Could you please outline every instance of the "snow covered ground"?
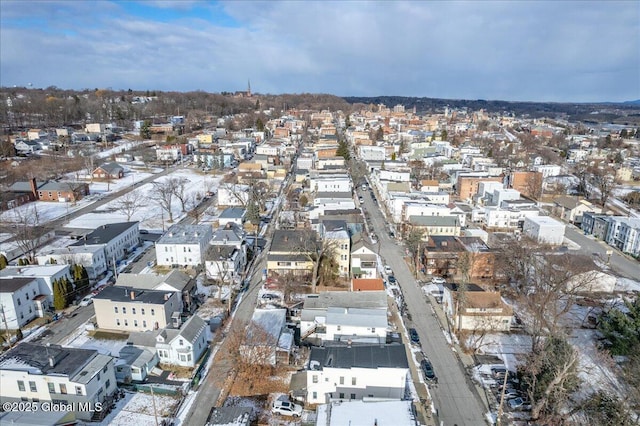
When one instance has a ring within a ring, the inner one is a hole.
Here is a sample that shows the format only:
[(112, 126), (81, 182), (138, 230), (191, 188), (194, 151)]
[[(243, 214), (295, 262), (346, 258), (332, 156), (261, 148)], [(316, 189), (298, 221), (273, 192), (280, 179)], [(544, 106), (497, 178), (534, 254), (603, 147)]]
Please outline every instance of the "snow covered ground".
[[(153, 186), (150, 182), (138, 187), (134, 191), (143, 201), (143, 205), (132, 214), (131, 221), (141, 221), (140, 228), (144, 229), (161, 231), (171, 226), (168, 215), (152, 197)], [(153, 182), (164, 182), (171, 178), (182, 178), (188, 181), (185, 190), (186, 199), (191, 200), (187, 204), (187, 209), (192, 208), (196, 199), (201, 199), (204, 195), (205, 189), (217, 186), (220, 181), (221, 177), (204, 176), (192, 169), (179, 169), (168, 175), (158, 178)], [(73, 220), (65, 226), (75, 228), (96, 228), (107, 223), (123, 222), (127, 220), (127, 216), (116, 208), (120, 201), (120, 197), (102, 206), (94, 212), (83, 215)], [(172, 208), (174, 224), (187, 215), (182, 210), (180, 200), (174, 197), (172, 201)]]
[(118, 402), (115, 410), (98, 425), (111, 426), (155, 426), (161, 422), (163, 418), (170, 418), (178, 402), (177, 398), (164, 395), (154, 394), (154, 396), (144, 393), (127, 393), (125, 398)]
[(126, 344), (126, 339), (117, 340), (117, 339), (110, 340), (104, 339), (95, 339), (89, 335), (87, 331), (81, 329), (79, 334), (74, 334), (71, 339), (66, 341), (65, 346), (77, 348), (97, 350), (101, 354), (118, 357), (120, 351)]

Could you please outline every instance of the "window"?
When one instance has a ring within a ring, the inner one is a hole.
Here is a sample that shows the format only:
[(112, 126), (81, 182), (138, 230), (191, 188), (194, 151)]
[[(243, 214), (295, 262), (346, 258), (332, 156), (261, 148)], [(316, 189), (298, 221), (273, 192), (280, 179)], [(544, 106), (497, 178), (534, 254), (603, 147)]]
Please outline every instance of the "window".
[(141, 314), (144, 315), (145, 315), (145, 309), (143, 308), (141, 308)]
[(83, 395), (83, 391), (81, 386), (76, 386), (76, 395)]
[(356, 377), (352, 377), (352, 386), (355, 386), (356, 384)]
[(124, 319), (124, 326), (128, 326), (128, 320), (126, 319)]
[(375, 333), (375, 328), (372, 327), (371, 330), (372, 333)]
[(184, 343), (182, 339), (179, 340), (179, 345), (182, 346), (183, 346)]
[(344, 376), (341, 376), (339, 379), (339, 383), (340, 385), (344, 385)]
[(151, 312), (152, 317), (154, 314), (155, 316), (155, 311), (152, 307)]
[(186, 358), (184, 354), (181, 354), (180, 356), (180, 360), (181, 362), (185, 362), (186, 360)]
[(48, 384), (48, 389), (50, 393), (55, 393), (55, 384), (50, 382)]
[(100, 379), (100, 374), (98, 371), (98, 374), (96, 376), (97, 381), (101, 380)]
[(21, 301), (20, 298), (17, 298), (17, 303), (19, 307), (21, 305)]
[(19, 390), (19, 391), (24, 392), (26, 391), (25, 386), (23, 381), (19, 380), (17, 382)]
[(116, 319), (115, 322), (116, 320), (116, 325), (119, 326), (120, 326), (120, 321), (117, 317)]
[(344, 399), (344, 393), (340, 392), (342, 393), (339, 393), (339, 399)]
[(138, 327), (138, 321), (136, 320), (134, 320), (134, 327)]
[(108, 379), (105, 383), (105, 389), (108, 389), (110, 386), (110, 380)]
[(339, 324), (337, 327), (337, 331), (341, 331), (341, 327)]
[(59, 384), (60, 388), (60, 393), (63, 394), (67, 394), (66, 384), (61, 383)]
[(312, 393), (312, 399), (317, 399), (317, 392), (315, 391), (313, 392)]
[(37, 392), (37, 387), (35, 382), (33, 381), (29, 381), (30, 391), (33, 392)]
[(143, 319), (143, 327), (146, 328), (147, 326), (146, 320), (145, 322)]
[(102, 371), (104, 372), (102, 373), (106, 373), (108, 369), (108, 365), (105, 365)]
[(132, 314), (136, 315), (134, 314), (136, 314), (136, 309), (134, 308), (132, 308)]
[(312, 383), (318, 383), (318, 376), (316, 375), (312, 375)]
[(356, 399), (356, 395), (355, 393), (351, 393), (350, 395), (350, 399)]
[(125, 314), (126, 314), (126, 307), (122, 307), (122, 313)]

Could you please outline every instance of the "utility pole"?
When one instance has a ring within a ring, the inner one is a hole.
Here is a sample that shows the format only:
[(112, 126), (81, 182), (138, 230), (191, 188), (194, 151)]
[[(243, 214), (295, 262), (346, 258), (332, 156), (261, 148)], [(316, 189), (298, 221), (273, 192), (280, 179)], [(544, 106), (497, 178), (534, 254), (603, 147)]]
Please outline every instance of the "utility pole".
[(509, 374), (509, 370), (508, 369), (505, 373), (505, 377), (504, 377), (499, 406), (498, 412), (496, 420), (496, 425), (499, 426), (501, 425), (501, 419), (503, 412), (503, 406), (505, 393), (506, 389), (507, 379)]
[(5, 337), (6, 341), (9, 346), (10, 349), (11, 347), (11, 342), (10, 337), (7, 320), (6, 321), (6, 316), (4, 308), (4, 305), (0, 305), (0, 310), (2, 314), (3, 321), (5, 329)]
[(150, 388), (152, 399), (153, 408), (155, 423), (156, 426), (159, 426), (159, 422), (158, 421), (156, 405), (154, 392), (153, 390), (153, 386), (151, 383)]

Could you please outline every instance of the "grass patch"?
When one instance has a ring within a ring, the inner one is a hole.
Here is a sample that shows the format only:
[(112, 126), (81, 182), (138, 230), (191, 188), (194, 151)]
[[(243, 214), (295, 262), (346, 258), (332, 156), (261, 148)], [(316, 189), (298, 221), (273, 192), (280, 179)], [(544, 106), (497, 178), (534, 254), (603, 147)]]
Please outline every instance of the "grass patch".
[(124, 332), (113, 331), (95, 330), (97, 331), (92, 331), (87, 334), (96, 339), (103, 340), (121, 340), (128, 339), (130, 333)]

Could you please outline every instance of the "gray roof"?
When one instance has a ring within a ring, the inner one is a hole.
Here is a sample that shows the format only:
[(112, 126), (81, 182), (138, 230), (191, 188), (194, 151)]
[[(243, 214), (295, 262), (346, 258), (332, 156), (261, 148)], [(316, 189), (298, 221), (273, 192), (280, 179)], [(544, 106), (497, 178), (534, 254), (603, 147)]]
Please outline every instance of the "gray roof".
[(271, 249), (272, 252), (299, 252), (306, 248), (313, 248), (313, 243), (310, 239), (315, 239), (315, 234), (309, 231), (297, 230), (275, 230), (272, 240)]
[(418, 226), (459, 226), (458, 218), (455, 216), (427, 216), (411, 215), (409, 219), (410, 224)]
[(323, 225), (326, 233), (327, 232), (342, 230), (346, 230), (347, 228), (347, 224), (345, 220), (325, 219), (321, 219)]
[(304, 254), (268, 254), (267, 259), (269, 261), (291, 261), (302, 262), (310, 260), (308, 256)]
[(144, 347), (150, 347), (155, 348), (156, 342), (156, 337), (163, 330), (155, 330), (153, 331), (135, 332), (131, 332), (127, 341), (127, 343), (131, 343), (132, 345)]
[(119, 353), (119, 360), (124, 361), (126, 365), (141, 367), (143, 366), (153, 359), (155, 355), (155, 353), (144, 347), (139, 347), (132, 345), (127, 345), (121, 349)]
[[(273, 340), (272, 342), (265, 342), (273, 344), (277, 343), (284, 328), (286, 323), (286, 309), (256, 309), (252, 317), (248, 332), (248, 341), (251, 341), (251, 331), (256, 327), (262, 328)], [(267, 338), (259, 333), (255, 338), (262, 339)], [(250, 342), (253, 343), (264, 343), (262, 342)]]
[(317, 192), (315, 196), (316, 200), (318, 198), (337, 198), (352, 199), (353, 197), (351, 193), (352, 192), (335, 192), (331, 191), (333, 192)]
[[(23, 342), (0, 356), (0, 370), (17, 370), (30, 371), (35, 374), (52, 375), (59, 375), (71, 378), (86, 371), (85, 376), (93, 377), (93, 371), (89, 371), (90, 365), (99, 354), (97, 350), (70, 348), (62, 347), (58, 345), (51, 345), (47, 346), (28, 342)], [(50, 358), (54, 360), (52, 367), (50, 363)]]
[(163, 284), (166, 284), (172, 287), (177, 291), (183, 291), (186, 286), (188, 285), (192, 278), (188, 275), (178, 270), (173, 270), (165, 275), (145, 274), (123, 273), (119, 274), (116, 284), (118, 286), (125, 286), (140, 289), (146, 289), (151, 290), (155, 289)]
[[(20, 182), (16, 182), (9, 187), (9, 191), (14, 192), (32, 192), (31, 187), (31, 182), (29, 181), (18, 181)], [(40, 187), (40, 186), (44, 185), (45, 182), (41, 181), (37, 181), (36, 184), (36, 188)]]
[(243, 218), (247, 210), (241, 207), (229, 207), (225, 209), (224, 209), (222, 213), (219, 215), (219, 218), (230, 219), (239, 219)]
[(208, 225), (175, 224), (170, 227), (165, 234), (164, 233), (156, 243), (157, 244), (198, 244), (201, 239), (211, 231), (211, 227)]
[(0, 278), (0, 293), (13, 293), (18, 290), (32, 282), (35, 278)]
[[(162, 305), (166, 302), (164, 298), (166, 294), (172, 294), (171, 292), (156, 290), (148, 290), (150, 289), (141, 290), (133, 287), (123, 286), (107, 286), (106, 288), (94, 297), (94, 300), (107, 300), (119, 302), (133, 302)], [(131, 298), (131, 292), (134, 292), (134, 299)]]
[(311, 350), (310, 361), (310, 365), (318, 363), (320, 369), (328, 367), (335, 368), (409, 368), (404, 345), (398, 344), (391, 345), (381, 345), (345, 346), (313, 347)]
[(221, 242), (221, 243), (226, 244), (226, 242), (231, 243), (241, 243), (244, 239), (244, 235), (243, 231), (236, 226), (227, 226), (227, 227), (215, 230), (211, 239), (210, 244), (214, 245)]
[(223, 407), (213, 407), (210, 413), (206, 424), (212, 426), (223, 426), (236, 425), (238, 426), (249, 425), (253, 416), (253, 408), (249, 406), (227, 406)]
[(184, 339), (192, 344), (195, 342), (202, 332), (206, 327), (206, 324), (201, 317), (197, 315), (193, 315), (190, 319), (185, 322), (180, 329), (179, 334)]
[(308, 295), (304, 301), (303, 309), (326, 309), (330, 307), (357, 308), (380, 309), (386, 310), (388, 305), (386, 291), (380, 291), (354, 292), (334, 291), (329, 291), (314, 295)]
[(101, 165), (97, 168), (100, 168), (107, 172), (107, 173), (112, 174), (119, 172), (120, 170), (124, 170), (125, 169), (121, 165), (116, 162), (109, 162)]
[(219, 260), (224, 260), (229, 259), (238, 248), (234, 245), (212, 245), (207, 248), (205, 258), (206, 256), (206, 260), (214, 261)]
[(336, 324), (344, 326), (352, 326), (386, 328), (388, 324), (387, 319), (387, 313), (385, 310), (377, 309), (355, 308), (346, 308), (328, 307), (326, 314), (326, 324)]
[(124, 222), (120, 223), (116, 223), (106, 224), (101, 226), (85, 236), (86, 237), (71, 245), (74, 246), (81, 246), (87, 244), (91, 245), (102, 244), (106, 244), (131, 228), (138, 226), (138, 222)]

